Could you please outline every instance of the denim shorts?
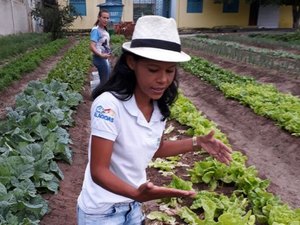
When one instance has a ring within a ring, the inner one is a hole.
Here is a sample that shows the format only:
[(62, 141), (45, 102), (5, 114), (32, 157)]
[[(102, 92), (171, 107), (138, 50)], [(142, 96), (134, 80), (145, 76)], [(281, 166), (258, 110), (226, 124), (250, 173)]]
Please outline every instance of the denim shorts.
[(142, 211), (142, 204), (135, 201), (134, 202), (128, 203), (117, 203), (108, 209), (103, 213), (99, 214), (90, 214), (84, 213), (77, 205), (77, 217), (78, 225), (141, 225), (145, 224), (144, 220), (145, 218), (144, 214)]

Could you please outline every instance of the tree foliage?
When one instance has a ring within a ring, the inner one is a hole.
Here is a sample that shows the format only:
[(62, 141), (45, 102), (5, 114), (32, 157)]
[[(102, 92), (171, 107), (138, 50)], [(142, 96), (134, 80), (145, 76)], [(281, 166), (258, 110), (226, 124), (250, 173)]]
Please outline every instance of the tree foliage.
[(43, 31), (47, 33), (51, 32), (51, 36), (53, 40), (60, 38), (61, 38), (65, 35), (67, 28), (71, 26), (73, 22), (78, 16), (78, 15), (75, 10), (71, 5), (66, 4), (66, 6), (59, 5), (57, 1), (58, 0), (42, 0), (41, 4), (37, 5), (35, 9), (32, 11), (32, 15), (35, 20), (42, 18), (43, 22)]

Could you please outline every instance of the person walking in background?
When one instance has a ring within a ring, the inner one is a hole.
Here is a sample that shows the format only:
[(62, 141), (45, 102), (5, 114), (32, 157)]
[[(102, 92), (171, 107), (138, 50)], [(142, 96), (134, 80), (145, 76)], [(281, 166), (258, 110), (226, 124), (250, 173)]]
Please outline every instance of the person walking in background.
[(101, 84), (102, 85), (108, 81), (109, 77), (111, 72), (109, 59), (111, 55), (111, 51), (109, 43), (110, 43), (110, 36), (107, 30), (107, 26), (110, 18), (109, 11), (105, 9), (101, 9), (98, 14), (98, 18), (93, 27), (90, 34), (90, 48), (93, 54), (93, 63), (96, 68), (97, 68)]
[(170, 19), (159, 16), (144, 16), (139, 18), (136, 23), (131, 42), (127, 42), (122, 45), (123, 52), (115, 66), (111, 77), (105, 85), (97, 86), (92, 94), (94, 99), (91, 109), (91, 130), (88, 154), (88, 160), (81, 192), (78, 198), (77, 211), (79, 225), (93, 224), (110, 225), (137, 225), (144, 224), (144, 216), (141, 205), (146, 201), (168, 197), (193, 197), (196, 192), (158, 186), (146, 179), (146, 168), (153, 157), (167, 157), (185, 153), (202, 148), (218, 160), (226, 164), (231, 162), (231, 149), (220, 141), (214, 138), (214, 130), (207, 135), (173, 141), (163, 140), (163, 135), (167, 119), (170, 115), (170, 106), (175, 101), (178, 94), (177, 69), (177, 63), (190, 60), (190, 56), (181, 51), (181, 45), (176, 23), (174, 19)]

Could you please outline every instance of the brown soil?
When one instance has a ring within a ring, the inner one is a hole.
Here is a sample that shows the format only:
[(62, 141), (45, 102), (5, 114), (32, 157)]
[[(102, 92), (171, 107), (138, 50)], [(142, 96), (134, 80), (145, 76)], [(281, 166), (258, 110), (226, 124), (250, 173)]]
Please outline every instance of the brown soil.
[[(279, 196), (292, 207), (300, 208), (300, 196), (299, 192), (300, 182), (300, 154), (299, 150), (300, 138), (293, 136), (281, 129), (272, 121), (254, 114), (250, 108), (244, 106), (233, 100), (227, 99), (218, 90), (190, 74), (180, 70), (180, 88), (184, 93), (195, 105), (201, 111), (210, 119), (217, 123), (219, 128), (227, 135), (234, 150), (239, 150), (248, 156), (248, 165), (255, 165), (262, 178), (267, 178), (272, 181), (269, 190)], [(80, 104), (74, 117), (77, 125), (69, 130), (72, 139), (73, 159), (72, 166), (61, 162), (59, 165), (64, 174), (65, 178), (60, 184), (60, 190), (58, 194), (48, 194), (44, 197), (49, 201), (50, 212), (42, 219), (41, 224), (66, 225), (76, 225), (76, 200), (81, 188), (82, 181), (87, 160), (87, 152), (90, 123), (89, 112), (91, 104), (89, 83), (90, 75), (87, 74), (86, 85), (83, 92), (84, 101)], [(261, 82), (272, 83), (284, 92), (288, 92), (300, 96), (299, 79), (284, 73), (257, 68), (251, 65), (242, 64), (206, 54), (202, 52), (194, 52), (186, 49), (186, 52), (199, 55), (226, 68), (241, 74), (252, 76)], [(5, 116), (5, 107), (14, 105), (14, 96), (23, 90), (30, 80), (43, 78), (60, 59), (66, 49), (61, 50), (59, 54), (42, 63), (38, 69), (18, 81), (1, 93), (0, 108), (0, 118)], [(156, 185), (165, 184), (170, 180), (163, 177), (154, 169), (148, 169), (148, 176)], [(191, 164), (196, 158), (187, 154), (182, 157), (183, 162)], [(149, 202), (145, 204), (147, 212), (157, 206), (155, 202)], [(185, 168), (177, 168), (177, 175), (186, 173)], [(177, 131), (184, 128), (172, 121)]]

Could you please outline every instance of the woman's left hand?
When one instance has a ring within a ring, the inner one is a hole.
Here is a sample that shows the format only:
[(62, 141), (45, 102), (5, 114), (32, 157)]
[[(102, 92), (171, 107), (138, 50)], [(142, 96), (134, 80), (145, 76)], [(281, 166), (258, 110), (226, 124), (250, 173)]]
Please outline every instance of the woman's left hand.
[(204, 136), (201, 136), (197, 137), (197, 144), (212, 156), (218, 160), (219, 161), (226, 164), (227, 165), (229, 165), (231, 160), (232, 160), (231, 156), (232, 150), (227, 146), (219, 140), (218, 140), (214, 138), (214, 133), (216, 133), (212, 130), (210, 133)]

